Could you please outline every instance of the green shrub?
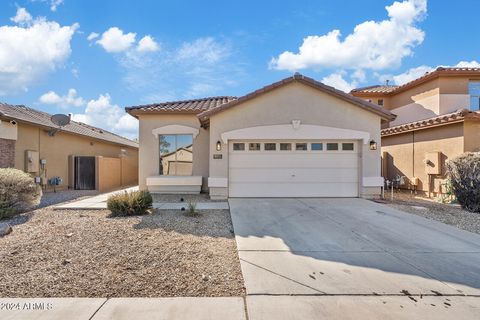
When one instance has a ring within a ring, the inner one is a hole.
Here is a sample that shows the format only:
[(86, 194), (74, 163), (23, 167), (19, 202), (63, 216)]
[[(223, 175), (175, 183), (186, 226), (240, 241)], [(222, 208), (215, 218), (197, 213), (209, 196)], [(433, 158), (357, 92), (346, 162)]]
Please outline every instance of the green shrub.
[(152, 208), (152, 202), (153, 202), (151, 194), (147, 191), (135, 191), (128, 193), (129, 192), (119, 193), (115, 194), (109, 197), (107, 201), (107, 208), (112, 212), (112, 216), (122, 216), (143, 215), (148, 213), (148, 210)]
[(29, 209), (39, 204), (42, 195), (42, 191), (40, 186), (36, 184), (31, 176), (23, 171), (11, 168), (0, 168), (0, 219), (12, 217), (14, 215), (18, 213)]
[(196, 209), (196, 204), (197, 206), (196, 202), (192, 201), (189, 201), (187, 206), (188, 208), (188, 210), (189, 214), (194, 215), (196, 215), (197, 214)]
[(454, 193), (462, 208), (472, 212), (480, 212), (480, 152), (474, 153), (465, 153), (451, 160), (447, 161), (446, 165), (451, 181)]

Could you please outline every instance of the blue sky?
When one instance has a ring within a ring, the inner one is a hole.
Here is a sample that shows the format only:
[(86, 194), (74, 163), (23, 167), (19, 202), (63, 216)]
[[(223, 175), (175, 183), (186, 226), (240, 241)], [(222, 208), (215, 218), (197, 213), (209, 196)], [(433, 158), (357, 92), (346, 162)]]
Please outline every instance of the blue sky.
[(380, 83), (388, 79), (398, 84), (408, 81), (440, 65), (480, 66), (480, 47), (477, 23), (480, 2), (471, 0), (445, 1), (410, 0), (398, 1), (365, 0), (361, 1), (334, 0), (320, 1), (173, 1), (7, 0), (0, 3), (0, 101), (15, 104), (23, 104), (52, 113), (73, 113), (74, 118), (132, 138), (137, 136), (137, 122), (123, 111), (124, 106), (219, 95), (241, 95), (288, 76), (297, 71), (346, 91), (354, 87)]

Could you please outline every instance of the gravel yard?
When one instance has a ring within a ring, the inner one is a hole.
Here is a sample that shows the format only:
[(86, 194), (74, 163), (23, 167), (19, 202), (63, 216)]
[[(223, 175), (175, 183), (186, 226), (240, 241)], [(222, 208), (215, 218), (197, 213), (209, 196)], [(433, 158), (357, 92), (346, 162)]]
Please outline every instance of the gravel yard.
[(227, 201), (225, 200), (214, 200), (210, 199), (209, 195), (205, 193), (195, 194), (157, 194), (153, 193), (152, 195), (154, 203), (155, 202), (168, 202), (175, 203), (182, 202), (181, 200), (183, 197), (184, 202), (187, 203), (190, 201), (197, 202), (210, 202)]
[(461, 209), (461, 207), (457, 205), (445, 204), (437, 202), (414, 195), (409, 192), (404, 192), (400, 191), (395, 193), (393, 202), (390, 201), (389, 194), (386, 202), (381, 202), (394, 208), (430, 219), (439, 221), (443, 223), (451, 225), (461, 229), (480, 234), (480, 213), (474, 213)]
[(243, 296), (245, 292), (229, 212), (225, 210), (204, 211), (198, 216), (192, 217), (177, 211), (163, 211), (140, 217), (110, 218), (108, 210), (88, 211), (55, 211), (50, 208), (44, 208), (13, 218), (13, 233), (0, 239), (0, 268), (3, 272), (0, 278), (0, 297), (162, 297), (185, 296)]
[(37, 208), (41, 208), (52, 205), (73, 200), (78, 200), (82, 198), (87, 197), (93, 196), (98, 194), (98, 191), (94, 190), (76, 190), (66, 189), (68, 190), (63, 190), (55, 192), (44, 192), (42, 196), (41, 201)]

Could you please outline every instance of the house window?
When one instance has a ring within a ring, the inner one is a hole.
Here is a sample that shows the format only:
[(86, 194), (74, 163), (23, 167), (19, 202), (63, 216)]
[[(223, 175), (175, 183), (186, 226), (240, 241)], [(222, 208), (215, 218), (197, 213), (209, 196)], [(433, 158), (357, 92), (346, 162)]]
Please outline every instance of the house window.
[(327, 150), (330, 151), (337, 151), (339, 147), (338, 148), (338, 143), (327, 143)]
[(233, 143), (233, 150), (236, 151), (244, 151), (245, 149), (245, 143)]
[(260, 143), (249, 143), (249, 151), (260, 151)]
[(312, 143), (311, 146), (311, 150), (314, 151), (319, 151), (323, 150), (323, 143)]
[(342, 150), (345, 151), (353, 151), (354, 149), (354, 143), (342, 143)]
[(276, 143), (265, 143), (264, 146), (264, 150), (267, 151), (275, 151), (276, 149)]
[(306, 151), (307, 149), (307, 143), (296, 143), (296, 150), (299, 151)]
[(193, 144), (193, 135), (159, 135), (159, 148), (160, 152), (159, 167), (159, 175), (178, 175), (185, 176), (192, 175), (193, 164), (192, 160)]
[(480, 81), (470, 81), (469, 84), (470, 105), (470, 110), (475, 111), (479, 111), (480, 109)]
[(290, 151), (292, 148), (291, 143), (280, 143), (280, 150), (283, 151)]
[(383, 106), (384, 104), (384, 100), (382, 99), (378, 99), (378, 104), (379, 106)]

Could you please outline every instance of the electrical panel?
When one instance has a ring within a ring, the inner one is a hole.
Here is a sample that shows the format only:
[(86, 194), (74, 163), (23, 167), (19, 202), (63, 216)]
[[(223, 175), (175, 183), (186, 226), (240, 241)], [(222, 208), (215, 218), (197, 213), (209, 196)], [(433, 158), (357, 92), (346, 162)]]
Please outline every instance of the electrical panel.
[(25, 171), (29, 173), (32, 173), (39, 172), (39, 152), (30, 150), (26, 150), (25, 153)]
[(438, 175), (442, 173), (441, 158), (441, 153), (439, 152), (427, 152), (425, 155), (425, 172), (428, 174), (434, 175)]

